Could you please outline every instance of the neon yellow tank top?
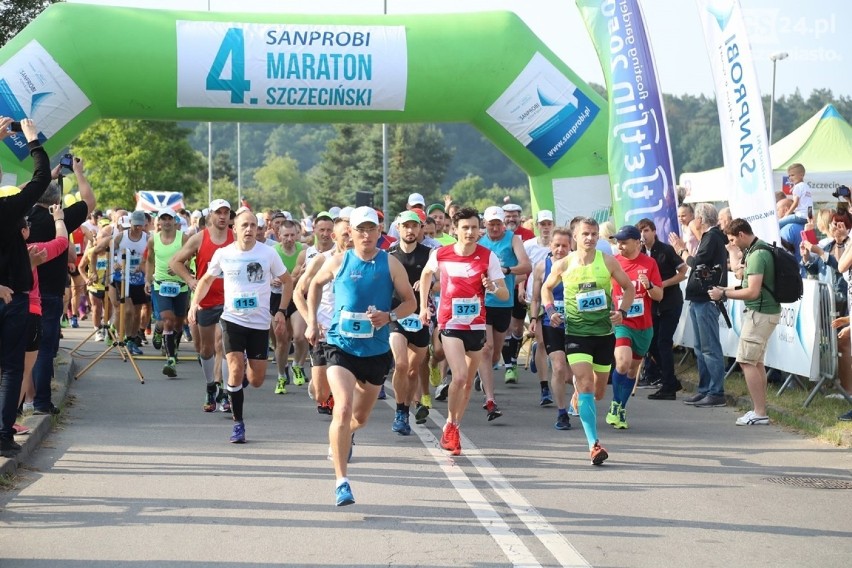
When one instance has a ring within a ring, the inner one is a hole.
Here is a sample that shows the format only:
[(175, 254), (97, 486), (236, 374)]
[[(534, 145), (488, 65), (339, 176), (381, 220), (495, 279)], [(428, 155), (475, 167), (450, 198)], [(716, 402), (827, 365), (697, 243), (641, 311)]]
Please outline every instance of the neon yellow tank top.
[(612, 290), (611, 275), (605, 264), (603, 253), (596, 250), (594, 261), (587, 265), (579, 265), (577, 254), (572, 254), (562, 278), (564, 291), (565, 325), (566, 334), (584, 336), (604, 336), (613, 333), (610, 312), (612, 304), (611, 294)]
[(154, 289), (159, 291), (160, 286), (160, 282), (177, 282), (181, 284), (180, 291), (183, 292), (188, 290), (188, 286), (184, 283), (182, 279), (170, 272), (168, 266), (169, 260), (181, 249), (183, 232), (177, 230), (172, 244), (164, 245), (161, 240), (159, 232), (153, 236), (154, 242), (153, 246), (155, 259), (154, 280)]

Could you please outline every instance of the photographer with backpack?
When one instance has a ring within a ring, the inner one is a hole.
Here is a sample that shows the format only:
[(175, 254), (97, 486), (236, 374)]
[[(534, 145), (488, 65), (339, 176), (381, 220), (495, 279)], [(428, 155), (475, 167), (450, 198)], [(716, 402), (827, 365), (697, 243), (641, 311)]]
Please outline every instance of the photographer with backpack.
[(766, 404), (767, 377), (764, 362), (767, 344), (780, 319), (781, 307), (776, 294), (778, 254), (786, 254), (757, 238), (748, 222), (743, 219), (734, 219), (725, 230), (730, 243), (727, 247), (730, 257), (730, 265), (737, 277), (741, 279), (742, 285), (735, 288), (714, 287), (707, 292), (713, 301), (730, 299), (743, 300), (746, 308), (735, 361), (741, 366), (754, 407), (736, 421), (736, 425), (769, 425)]

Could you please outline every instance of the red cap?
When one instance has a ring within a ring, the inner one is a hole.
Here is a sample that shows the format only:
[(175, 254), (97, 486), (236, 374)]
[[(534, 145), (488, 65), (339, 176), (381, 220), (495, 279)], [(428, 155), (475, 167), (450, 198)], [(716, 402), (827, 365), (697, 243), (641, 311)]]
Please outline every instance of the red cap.
[(384, 216), (382, 211), (378, 209), (375, 209), (376, 212), (378, 217), (379, 221), (383, 221), (384, 220)]
[(426, 217), (426, 212), (419, 208), (414, 208), (416, 209), (411, 210), (416, 213), (420, 219), (421, 223), (425, 223)]

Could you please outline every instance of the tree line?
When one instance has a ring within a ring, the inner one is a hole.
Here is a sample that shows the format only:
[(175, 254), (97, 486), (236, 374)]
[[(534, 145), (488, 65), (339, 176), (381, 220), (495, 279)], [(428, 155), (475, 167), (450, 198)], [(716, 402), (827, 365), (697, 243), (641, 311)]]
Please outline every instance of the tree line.
[[(213, 162), (213, 194), (237, 203), (239, 192), (254, 209), (283, 208), (297, 213), (303, 203), (309, 211), (319, 211), (335, 205), (355, 204), (357, 191), (372, 195), (375, 207), (381, 207), (383, 176), (381, 124), (240, 124), (240, 167), (238, 172), (236, 123), (212, 124)], [(506, 197), (528, 209), (530, 198), (526, 175), (471, 125), (453, 124), (394, 124), (387, 127), (389, 211), (402, 211), (409, 193), (422, 193), (428, 202), (441, 202), (447, 193), (455, 200), (481, 209)], [(103, 120), (83, 132), (71, 145), (71, 150), (87, 159), (90, 180), (100, 188), (101, 203), (132, 206), (135, 190), (182, 191), (189, 206), (202, 208), (207, 198), (208, 123), (174, 123), (150, 121)], [(701, 171), (723, 165), (716, 99), (701, 95), (664, 95), (665, 106), (675, 172)], [(802, 124), (826, 104), (833, 103), (843, 117), (852, 117), (852, 97), (835, 97), (830, 90), (819, 89), (806, 98), (798, 92), (775, 100), (773, 138), (777, 141)], [(769, 97), (764, 97), (765, 113), (768, 118)]]

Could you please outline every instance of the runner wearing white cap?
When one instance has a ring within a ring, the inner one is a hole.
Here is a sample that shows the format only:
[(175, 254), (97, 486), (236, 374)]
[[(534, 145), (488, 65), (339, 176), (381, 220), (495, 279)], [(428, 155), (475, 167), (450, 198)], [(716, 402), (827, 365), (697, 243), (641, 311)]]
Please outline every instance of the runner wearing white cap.
[[(169, 266), (173, 273), (185, 281), (194, 292), (200, 278), (204, 276), (215, 251), (228, 245), (234, 241), (234, 234), (229, 228), (231, 205), (223, 199), (215, 199), (209, 205), (208, 227), (190, 238), (171, 260)], [(230, 411), (230, 404), (226, 391), (222, 388), (221, 379), (217, 382), (215, 373), (216, 359), (224, 359), (224, 350), (221, 338), (221, 329), (217, 324), (222, 313), (224, 305), (224, 291), (222, 279), (217, 279), (212, 283), (209, 291), (201, 303), (196, 319), (199, 332), (199, 356), (206, 385), (206, 398), (202, 409), (206, 412), (214, 412), (217, 408), (217, 402), (221, 402), (220, 411)], [(194, 256), (196, 260), (196, 275), (191, 274), (187, 265)]]
[(153, 340), (155, 349), (165, 346), (166, 362), (162, 372), (165, 376), (172, 378), (177, 375), (176, 367), (177, 345), (181, 335), (188, 305), (188, 288), (185, 281), (176, 276), (169, 268), (169, 259), (179, 251), (188, 239), (181, 231), (176, 230), (175, 213), (171, 208), (160, 209), (157, 217), (160, 225), (160, 231), (152, 235), (147, 244), (147, 257), (145, 279), (145, 292), (151, 295), (155, 322)]
[[(349, 505), (355, 502), (347, 476), (347, 459), (352, 447), (352, 433), (365, 425), (375, 404), (380, 387), (393, 362), (389, 345), (389, 323), (409, 316), (416, 307), (414, 295), (405, 270), (398, 260), (376, 247), (380, 231), (377, 214), (371, 207), (357, 207), (350, 217), (350, 229), (354, 247), (343, 254), (329, 258), (309, 285), (306, 339), (316, 345), (320, 336), (317, 313), (323, 285), (333, 281), (335, 300), (333, 320), (326, 335), (327, 346), (328, 378), (335, 401), (329, 437), (336, 478), (335, 499), (337, 506)], [(394, 292), (401, 301), (395, 310), (390, 306)]]

